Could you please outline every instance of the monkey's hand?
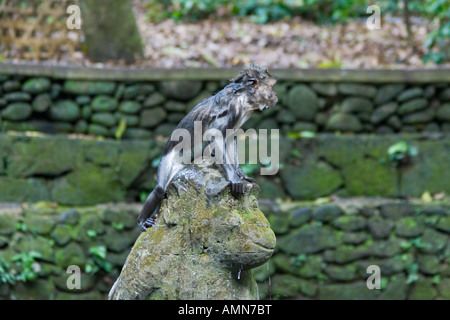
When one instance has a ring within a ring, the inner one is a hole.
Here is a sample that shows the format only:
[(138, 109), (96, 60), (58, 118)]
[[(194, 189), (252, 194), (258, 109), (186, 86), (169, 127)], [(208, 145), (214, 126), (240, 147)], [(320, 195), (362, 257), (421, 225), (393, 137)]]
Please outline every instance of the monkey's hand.
[(139, 227), (143, 230), (141, 231), (145, 231), (150, 227), (154, 226), (156, 223), (156, 219), (155, 217), (152, 217), (148, 218), (144, 221), (141, 223), (139, 223)]

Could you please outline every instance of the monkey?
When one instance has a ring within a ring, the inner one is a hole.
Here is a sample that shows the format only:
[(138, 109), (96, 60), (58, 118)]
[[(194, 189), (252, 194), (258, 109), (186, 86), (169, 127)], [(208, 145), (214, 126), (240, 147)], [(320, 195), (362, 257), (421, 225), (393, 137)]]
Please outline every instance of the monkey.
[[(195, 107), (181, 120), (176, 129), (186, 129), (192, 138), (194, 130), (194, 122), (201, 121), (203, 134), (207, 129), (217, 129), (225, 136), (226, 129), (239, 129), (250, 117), (255, 110), (262, 110), (272, 107), (278, 102), (278, 98), (273, 88), (277, 81), (267, 68), (258, 66), (254, 64), (244, 66), (241, 72), (226, 85), (221, 91), (201, 102)], [(168, 186), (175, 175), (184, 168), (185, 164), (173, 160), (177, 155), (174, 147), (179, 142), (169, 139), (166, 144), (160, 161), (156, 176), (157, 184), (153, 191), (148, 196), (138, 218), (138, 224), (143, 231), (154, 224), (154, 217), (158, 212)], [(243, 180), (256, 183), (254, 179), (249, 177), (241, 170), (237, 158), (237, 139), (233, 137), (235, 159), (229, 159), (228, 152), (224, 152), (225, 161), (222, 165), (230, 185), (231, 193), (236, 199), (244, 192)], [(195, 141), (190, 146), (196, 148)]]

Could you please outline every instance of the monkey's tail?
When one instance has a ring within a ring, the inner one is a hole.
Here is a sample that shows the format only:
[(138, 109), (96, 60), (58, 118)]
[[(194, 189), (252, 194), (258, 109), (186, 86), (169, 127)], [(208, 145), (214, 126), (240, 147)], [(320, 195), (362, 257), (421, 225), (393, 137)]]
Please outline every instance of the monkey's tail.
[(140, 226), (144, 229), (146, 228), (145, 225), (147, 220), (157, 214), (157, 212), (159, 209), (160, 205), (165, 193), (164, 189), (160, 186), (157, 186), (149, 195), (146, 200), (137, 221)]

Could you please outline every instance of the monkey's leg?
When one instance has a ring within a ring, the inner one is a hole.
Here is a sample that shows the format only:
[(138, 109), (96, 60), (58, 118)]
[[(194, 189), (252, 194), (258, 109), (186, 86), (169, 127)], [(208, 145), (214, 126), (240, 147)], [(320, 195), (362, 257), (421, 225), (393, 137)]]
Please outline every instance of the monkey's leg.
[(242, 170), (240, 167), (237, 142), (237, 138), (235, 135), (234, 140), (234, 163), (238, 176), (241, 180), (245, 180), (250, 182), (253, 183), (257, 184), (256, 180), (252, 178), (247, 176)]
[[(228, 143), (224, 143), (224, 150), (223, 154), (224, 158), (224, 162), (223, 167), (226, 173), (227, 179), (230, 183), (231, 191), (232, 195), (236, 198), (244, 193), (244, 184), (239, 176), (237, 168), (239, 168), (239, 164), (237, 160), (237, 146), (233, 146), (235, 155), (230, 154), (229, 150), (227, 150), (226, 145)], [(233, 145), (236, 143), (236, 137), (234, 137)]]
[(153, 217), (157, 214), (160, 208), (162, 199), (164, 198), (167, 188), (169, 184), (175, 175), (183, 168), (184, 168), (184, 164), (174, 161), (174, 153), (173, 151), (162, 157), (158, 170), (157, 177), (158, 183), (154, 190), (150, 193), (145, 202), (140, 214), (138, 218), (138, 225), (144, 230), (153, 225), (154, 225), (154, 221)]

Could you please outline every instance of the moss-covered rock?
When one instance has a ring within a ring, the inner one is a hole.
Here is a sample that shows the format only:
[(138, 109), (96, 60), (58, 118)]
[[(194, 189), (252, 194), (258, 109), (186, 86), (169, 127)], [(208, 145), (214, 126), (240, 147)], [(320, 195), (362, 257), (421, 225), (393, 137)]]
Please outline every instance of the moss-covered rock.
[(46, 201), (50, 200), (50, 196), (49, 191), (47, 187), (44, 182), (38, 179), (32, 179), (34, 178), (27, 179), (4, 177), (0, 177), (0, 201), (7, 202), (12, 202), (41, 201)]
[(293, 298), (299, 295), (302, 284), (302, 280), (295, 277), (291, 275), (277, 275), (272, 278), (272, 296), (279, 299), (282, 298)]
[(319, 104), (318, 100), (317, 95), (309, 86), (305, 85), (297, 85), (289, 90), (287, 98), (287, 105), (292, 113), (293, 113), (298, 120), (310, 121), (314, 119), (317, 112), (319, 108)]
[(440, 281), (437, 286), (440, 294), (440, 297), (443, 299), (449, 300), (450, 298), (450, 278), (445, 278)]
[(429, 279), (421, 277), (420, 279), (413, 284), (410, 292), (408, 298), (411, 300), (430, 300), (436, 298), (437, 294), (437, 291), (433, 283), (432, 284), (432, 279)]
[(63, 87), (64, 92), (75, 95), (111, 95), (115, 92), (116, 84), (113, 82), (93, 81), (75, 80), (66, 80)]
[(419, 269), (423, 274), (428, 275), (434, 275), (440, 272), (440, 260), (437, 256), (433, 255), (430, 255), (422, 254), (418, 256), (418, 261)]
[(379, 105), (380, 104), (385, 103), (391, 100), (397, 96), (405, 87), (405, 85), (403, 84), (385, 84), (387, 85), (383, 85), (379, 88), (374, 100), (375, 104)]
[(421, 239), (420, 245), (418, 249), (420, 252), (432, 254), (442, 251), (445, 247), (450, 247), (448, 237), (441, 233), (429, 228), (426, 228), (422, 235), (420, 239)]
[(363, 243), (368, 239), (368, 235), (364, 232), (346, 232), (342, 235), (342, 239), (343, 243), (347, 244), (356, 245)]
[(42, 93), (44, 94), (40, 94), (35, 97), (32, 103), (32, 107), (33, 111), (40, 113), (43, 113), (47, 111), (50, 106), (52, 102), (51, 97), (48, 93)]
[(388, 257), (392, 257), (398, 254), (402, 251), (401, 243), (402, 243), (399, 239), (393, 238), (391, 238), (391, 239), (383, 241), (377, 241), (370, 245), (370, 251), (373, 256), (378, 257), (384, 258)]
[(334, 204), (325, 204), (327, 205), (322, 205), (317, 207), (314, 212), (312, 217), (316, 220), (325, 222), (329, 222), (339, 217), (344, 214), (344, 211), (338, 206)]
[(289, 194), (296, 199), (312, 199), (330, 194), (341, 186), (343, 182), (342, 178), (339, 172), (326, 163), (321, 161), (320, 161), (310, 166), (301, 166), (301, 167), (290, 165), (285, 166), (280, 172), (285, 186)]
[(167, 97), (183, 101), (187, 101), (193, 98), (201, 91), (203, 84), (199, 81), (191, 81), (180, 80), (176, 81), (162, 81), (159, 87), (160, 91)]
[(50, 111), (51, 118), (58, 121), (62, 121), (73, 122), (79, 119), (80, 117), (80, 108), (74, 101), (70, 100), (60, 100), (53, 105), (51, 106)]
[(75, 243), (71, 243), (63, 248), (56, 250), (55, 255), (55, 264), (61, 268), (61, 269), (65, 270), (68, 266), (73, 265), (79, 266), (81, 268), (85, 266), (86, 260), (86, 256), (84, 251), (82, 247)]
[(31, 100), (31, 96), (27, 93), (23, 92), (11, 92), (13, 93), (8, 93), (3, 95), (3, 98), (12, 103), (15, 102), (27, 102)]
[(401, 237), (412, 238), (420, 236), (423, 233), (424, 229), (423, 227), (417, 219), (410, 217), (406, 217), (408, 218), (403, 218), (397, 221), (395, 225), (395, 231), (397, 235)]
[(51, 238), (55, 240), (56, 244), (60, 246), (64, 246), (71, 241), (71, 230), (68, 226), (62, 225), (57, 225), (51, 234)]
[(398, 113), (398, 114), (403, 115), (415, 112), (426, 108), (429, 104), (427, 99), (419, 98), (418, 99), (414, 99), (403, 103), (399, 106)]
[(24, 283), (18, 282), (13, 286), (9, 295), (14, 300), (45, 300), (54, 299), (56, 294), (55, 286), (52, 280), (45, 279), (37, 279), (37, 280)]
[(379, 300), (405, 300), (407, 297), (408, 286), (406, 276), (401, 274), (390, 277), (387, 282), (386, 288), (382, 289)]
[(304, 226), (302, 228), (295, 230), (287, 235), (280, 238), (278, 242), (278, 248), (284, 252), (297, 255), (315, 253), (322, 251), (329, 248), (337, 247), (338, 243), (336, 233), (325, 227)]
[(118, 104), (117, 100), (109, 96), (103, 95), (99, 95), (94, 98), (90, 106), (93, 111), (98, 112), (112, 112), (116, 110), (118, 106)]
[(334, 226), (339, 229), (346, 231), (357, 231), (365, 229), (367, 223), (365, 218), (360, 216), (346, 215), (338, 218), (333, 221), (333, 226)]
[(450, 216), (444, 216), (440, 217), (436, 225), (436, 228), (441, 231), (448, 233), (450, 233)]
[(100, 125), (108, 127), (114, 127), (112, 126), (116, 125), (117, 121), (113, 114), (109, 113), (101, 112), (103, 113), (94, 113), (91, 118), (91, 121)]
[(345, 187), (348, 193), (355, 196), (395, 196), (397, 192), (396, 181), (396, 176), (392, 169), (385, 164), (383, 164), (376, 160), (367, 158), (356, 162), (351, 165), (347, 166), (343, 169), (343, 173), (345, 180)]
[(265, 263), (272, 254), (275, 243), (275, 237), (266, 219), (258, 207), (257, 196), (259, 189), (254, 185), (248, 185), (245, 194), (239, 199), (234, 199), (229, 192), (229, 184), (218, 170), (212, 168), (189, 166), (178, 174), (168, 188), (167, 199), (163, 201), (160, 211), (156, 219), (156, 225), (150, 228), (139, 237), (127, 259), (124, 269), (110, 292), (110, 299), (254, 299), (258, 298), (258, 290), (250, 269)]
[(0, 235), (10, 235), (14, 233), (15, 229), (16, 221), (11, 215), (3, 213), (4, 214), (0, 214)]
[(368, 219), (368, 229), (372, 235), (375, 239), (381, 239), (388, 238), (390, 234), (394, 224), (390, 221), (386, 219), (386, 220), (378, 216), (375, 216)]
[(325, 268), (325, 272), (331, 279), (342, 282), (347, 282), (355, 280), (358, 278), (356, 271), (356, 267), (353, 265), (337, 266), (339, 265), (330, 265)]
[(1, 113), (2, 118), (6, 120), (19, 121), (25, 120), (29, 118), (32, 112), (32, 108), (31, 108), (30, 104), (22, 102), (16, 102), (8, 105)]
[(381, 216), (392, 220), (396, 220), (413, 215), (414, 213), (414, 208), (410, 203), (403, 201), (399, 201), (397, 202), (393, 202), (381, 205), (379, 208)]
[(144, 101), (143, 106), (145, 108), (151, 108), (160, 105), (165, 102), (166, 99), (165, 96), (157, 92), (154, 92)]
[(44, 78), (40, 77), (41, 78), (32, 78), (25, 81), (22, 87), (22, 91), (32, 94), (37, 94), (48, 91), (50, 90), (51, 84), (50, 80), (48, 78)]
[(53, 241), (45, 237), (41, 236), (37, 236), (29, 234), (24, 235), (19, 235), (13, 246), (16, 251), (19, 252), (29, 253), (30, 251), (34, 251), (39, 253), (42, 260), (52, 262), (54, 261), (54, 245)]
[(342, 113), (335, 113), (330, 116), (327, 122), (325, 127), (327, 131), (332, 132), (336, 131), (351, 132), (358, 132), (362, 130), (362, 125), (359, 119), (355, 116), (350, 114)]
[(310, 207), (302, 207), (304, 208), (300, 208), (293, 210), (289, 220), (290, 226), (295, 228), (299, 227), (309, 221), (312, 217), (312, 208)]
[(167, 113), (164, 109), (160, 107), (158, 107), (151, 109), (147, 109), (141, 112), (140, 119), (140, 127), (147, 128), (152, 128), (163, 122), (167, 115)]
[(345, 83), (343, 83), (338, 85), (338, 89), (340, 93), (347, 95), (363, 97), (371, 98), (375, 97), (377, 93), (377, 89), (375, 86), (363, 84)]
[[(77, 151), (78, 143), (74, 140), (55, 137), (50, 139), (33, 139), (27, 142), (18, 142), (13, 145), (10, 156), (11, 162), (9, 166), (9, 175), (14, 177), (41, 176), (48, 176), (46, 177), (58, 176), (74, 169), (79, 158)], [(51, 153), (51, 157), (47, 156)]]
[(42, 235), (46, 235), (50, 234), (54, 227), (55, 227), (56, 221), (55, 217), (39, 214), (33, 214), (29, 213), (24, 217), (23, 221), (29, 230), (33, 233), (39, 234)]
[(90, 205), (100, 203), (112, 202), (117, 202), (123, 199), (125, 191), (121, 186), (116, 173), (114, 169), (108, 168), (103, 168), (87, 164), (74, 172), (69, 174), (62, 178), (56, 180), (53, 188), (51, 192), (52, 199), (57, 202), (62, 204), (81, 205)]
[(377, 290), (369, 290), (365, 282), (357, 282), (349, 284), (324, 284), (319, 287), (319, 294), (318, 296), (320, 300), (372, 300), (377, 298), (378, 294)]

